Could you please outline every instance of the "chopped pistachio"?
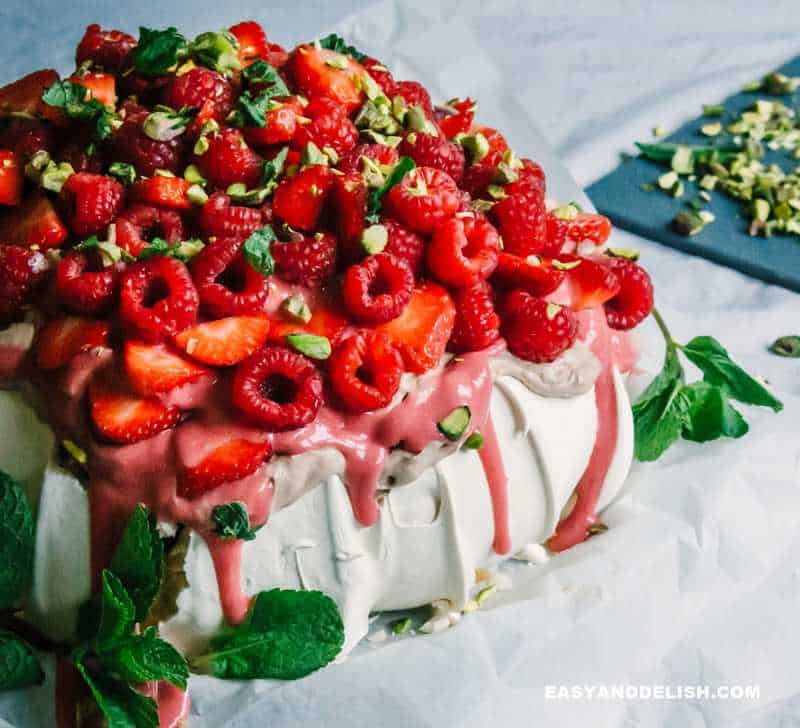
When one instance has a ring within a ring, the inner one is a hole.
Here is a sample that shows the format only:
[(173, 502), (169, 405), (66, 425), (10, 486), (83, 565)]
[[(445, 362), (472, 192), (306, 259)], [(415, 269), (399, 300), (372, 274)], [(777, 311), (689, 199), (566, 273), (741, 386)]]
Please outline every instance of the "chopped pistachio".
[(566, 271), (572, 270), (578, 267), (581, 263), (580, 259), (572, 261), (564, 262), (557, 259), (553, 259), (551, 263), (552, 267), (557, 270)]
[(192, 204), (200, 206), (205, 205), (208, 200), (208, 195), (201, 185), (197, 184), (193, 184), (186, 190), (186, 197)]
[(561, 312), (562, 308), (559, 304), (548, 302), (546, 308), (546, 315), (548, 320), (552, 320)]
[(327, 337), (303, 333), (291, 333), (286, 335), (286, 340), (290, 347), (310, 358), (317, 360), (325, 360), (329, 358), (331, 354), (331, 345), (330, 341)]
[(312, 165), (320, 165), (327, 166), (329, 162), (328, 158), (317, 146), (314, 142), (308, 142), (301, 152), (301, 164), (305, 166)]
[(694, 156), (691, 148), (684, 145), (678, 145), (671, 160), (671, 166), (674, 171), (679, 174), (691, 174), (694, 170)]
[(76, 444), (76, 443), (69, 439), (62, 440), (63, 447), (72, 458), (81, 465), (85, 465), (87, 463), (88, 459), (87, 453)]
[(569, 203), (567, 204), (556, 208), (552, 211), (555, 216), (563, 220), (575, 220), (580, 211), (579, 207), (573, 203)]
[(720, 117), (724, 115), (725, 109), (722, 104), (704, 104), (702, 108), (702, 112), (704, 116), (711, 117)]
[(200, 156), (204, 154), (208, 151), (210, 144), (207, 136), (203, 135), (198, 138), (194, 146), (193, 151), (195, 155)]
[(411, 629), (412, 625), (412, 621), (410, 617), (405, 618), (396, 620), (390, 624), (391, 632), (396, 635), (400, 635), (408, 633)]
[(665, 136), (667, 132), (665, 128), (661, 125), (657, 125), (652, 129), (652, 133), (653, 137), (659, 138)]
[(484, 443), (484, 437), (481, 432), (476, 430), (468, 436), (464, 443), (462, 447), (465, 449), (478, 450), (482, 448)]
[(364, 229), (361, 238), (361, 243), (363, 248), (367, 254), (372, 255), (382, 252), (385, 248), (388, 242), (388, 230), (384, 225), (378, 224), (374, 224)]
[(43, 170), (47, 168), (51, 161), (50, 154), (45, 150), (40, 150), (33, 155), (25, 167), (25, 175), (33, 181), (38, 183), (41, 177)]
[(287, 297), (282, 304), (282, 309), (292, 318), (304, 324), (310, 322), (312, 318), (312, 313), (302, 294), (294, 294)]
[(68, 163), (64, 162), (57, 164), (51, 160), (42, 172), (39, 181), (41, 186), (45, 189), (53, 192), (60, 193), (64, 184), (69, 177), (75, 173), (73, 167)]
[(488, 154), (490, 149), (488, 140), (482, 133), (478, 132), (472, 135), (462, 135), (458, 143), (462, 146), (467, 157), (472, 164), (479, 162)]
[(247, 193), (247, 188), (245, 184), (240, 182), (241, 183), (233, 183), (227, 187), (226, 192), (228, 195), (237, 197), (241, 196)]
[(437, 133), (436, 129), (428, 119), (422, 107), (414, 105), (407, 109), (404, 121), (405, 127), (416, 131), (435, 134)]
[(109, 174), (125, 184), (130, 185), (136, 180), (137, 173), (135, 167), (131, 164), (119, 162), (113, 162), (109, 168)]
[(349, 62), (347, 57), (342, 54), (338, 54), (331, 57), (325, 61), (325, 65), (338, 70), (347, 70), (349, 67)]
[(658, 178), (658, 186), (663, 190), (671, 190), (679, 181), (678, 175), (675, 171), (671, 171), (663, 174)]
[(700, 210), (698, 213), (699, 217), (703, 220), (704, 224), (709, 224), (715, 221), (715, 217), (714, 214), (707, 210)]
[(487, 194), (495, 200), (499, 200), (503, 199), (507, 196), (505, 190), (502, 186), (491, 184), (493, 185), (488, 185), (486, 190)]
[(183, 178), (193, 184), (201, 185), (202, 186), (206, 184), (207, 180), (202, 175), (198, 167), (194, 164), (190, 164), (185, 168)]
[(771, 207), (768, 201), (762, 198), (758, 198), (753, 201), (751, 211), (755, 220), (762, 222), (766, 222), (769, 218)]
[(711, 196), (708, 191), (704, 190), (700, 190), (698, 193), (698, 197), (704, 201), (706, 202), (710, 202), (711, 198)]
[(691, 236), (697, 234), (704, 228), (706, 223), (698, 213), (690, 210), (685, 210), (678, 213), (672, 221), (672, 227), (675, 232), (685, 236)]
[(640, 250), (629, 248), (607, 248), (605, 254), (611, 257), (622, 258), (634, 261), (638, 260), (640, 256)]
[(478, 592), (475, 598), (476, 603), (480, 605), (497, 591), (497, 586), (494, 584), (490, 584)]
[(189, 53), (196, 62), (224, 74), (239, 70), (241, 66), (238, 50), (238, 42), (235, 36), (226, 30), (221, 31), (213, 31), (202, 33), (196, 37), (189, 46)]
[(710, 174), (705, 174), (700, 178), (699, 186), (704, 190), (708, 190), (710, 191), (714, 189), (718, 181), (718, 177), (714, 175)]
[(718, 136), (722, 131), (722, 124), (718, 122), (711, 123), (705, 124), (701, 126), (701, 133), (706, 136), (711, 137)]
[(673, 197), (678, 198), (682, 197), (684, 193), (684, 186), (682, 182), (678, 181), (673, 187), (670, 192)]

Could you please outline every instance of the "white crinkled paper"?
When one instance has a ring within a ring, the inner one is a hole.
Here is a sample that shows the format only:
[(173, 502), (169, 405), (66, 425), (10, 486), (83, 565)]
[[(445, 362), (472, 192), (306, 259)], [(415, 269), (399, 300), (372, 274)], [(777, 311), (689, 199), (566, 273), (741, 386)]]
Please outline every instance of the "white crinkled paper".
[[(660, 308), (681, 341), (705, 332), (716, 335), (747, 369), (770, 378), (787, 407), (781, 415), (747, 408), (751, 431), (744, 439), (701, 446), (685, 443), (675, 447), (656, 464), (636, 464), (630, 478), (631, 497), (606, 513), (609, 531), (541, 566), (511, 565), (513, 590), (499, 593), (454, 628), (439, 634), (364, 643), (346, 660), (300, 682), (224, 683), (204, 678), (192, 679), (193, 728), (323, 726), (327, 728), (449, 726), (627, 726), (771, 728), (798, 717), (800, 630), (796, 626), (800, 589), (800, 496), (798, 470), (800, 443), (800, 380), (797, 363), (765, 355), (764, 348), (777, 335), (796, 332), (799, 297), (708, 263), (661, 248), (624, 233), (616, 233), (619, 247), (640, 247), (656, 285)], [(400, 78), (419, 78), (439, 97), (470, 94), (481, 101), (480, 121), (500, 127), (520, 154), (537, 159), (548, 173), (549, 195), (564, 200), (586, 201), (537, 130), (536, 73), (552, 78), (559, 68), (510, 69), (499, 64), (482, 38), (485, 29), (498, 45), (499, 21), (519, 16), (520, 27), (534, 19), (512, 3), (461, 12), (461, 3), (379, 3), (339, 27), (351, 43), (380, 55)], [(760, 701), (546, 701), (544, 685), (619, 684), (759, 684)], [(0, 726), (52, 726), (51, 683), (42, 688), (0, 698)], [(659, 367), (660, 342), (652, 327), (646, 327), (641, 336), (649, 371)], [(0, 454), (11, 451), (0, 433)], [(508, 43), (519, 42), (511, 25)]]

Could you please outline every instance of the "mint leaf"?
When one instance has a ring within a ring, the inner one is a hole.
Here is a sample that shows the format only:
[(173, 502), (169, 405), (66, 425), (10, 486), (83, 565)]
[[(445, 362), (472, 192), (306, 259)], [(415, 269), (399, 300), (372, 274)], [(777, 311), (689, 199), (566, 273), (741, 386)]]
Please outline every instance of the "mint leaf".
[(130, 633), (136, 621), (136, 612), (134, 603), (121, 581), (110, 570), (104, 570), (102, 574), (102, 588), (100, 598), (100, 616), (96, 639), (101, 643), (122, 637)]
[(0, 470), (0, 611), (12, 608), (23, 594), (30, 583), (34, 559), (34, 524), (32, 512), (27, 498), (20, 485), (6, 473)]
[(49, 106), (62, 109), (68, 118), (86, 123), (93, 123), (95, 127), (95, 135), (101, 140), (107, 139), (112, 133), (111, 121), (115, 115), (102, 103), (96, 99), (89, 99), (90, 92), (87, 87), (75, 82), (59, 80), (55, 82), (42, 93), (42, 100)]
[(252, 267), (261, 274), (266, 276), (271, 275), (274, 271), (274, 261), (270, 249), (271, 244), (276, 238), (271, 226), (267, 225), (251, 234), (245, 241), (243, 248), (245, 257)]
[(325, 666), (335, 658), (340, 651), (344, 640), (344, 629), (337, 606), (327, 595), (317, 591), (299, 591), (275, 589), (259, 593), (246, 620), (238, 626), (225, 628), (212, 640), (210, 653), (190, 661), (194, 671), (209, 673), (222, 679), (254, 679), (258, 678), (297, 679)]
[(662, 370), (650, 384), (633, 407), (635, 440), (635, 451), (637, 459), (644, 461), (656, 460), (674, 442), (680, 437), (684, 422), (686, 401), (678, 396), (683, 384), (683, 371), (674, 346), (668, 346)]
[(188, 45), (186, 40), (174, 27), (170, 27), (165, 30), (156, 30), (140, 27), (139, 41), (134, 53), (134, 65), (137, 71), (145, 75), (156, 76), (163, 74), (176, 65), (180, 57), (187, 52)]
[(281, 175), (289, 151), (289, 147), (285, 146), (277, 153), (273, 159), (265, 161), (262, 168), (262, 185), (270, 190), (276, 186), (278, 177)]
[(272, 96), (287, 96), (291, 95), (288, 88), (278, 72), (272, 65), (262, 60), (258, 60), (243, 70), (243, 77), (251, 84), (256, 84), (260, 86), (267, 86)]
[(100, 658), (107, 670), (119, 676), (125, 681), (132, 684), (139, 684), (151, 681), (167, 681), (181, 689), (185, 690), (188, 678), (188, 667), (186, 661), (171, 644), (159, 638), (156, 627), (150, 627), (141, 635), (132, 635), (100, 647), (99, 653)]
[(730, 359), (728, 352), (711, 336), (700, 336), (693, 339), (681, 349), (688, 359), (703, 371), (705, 381), (724, 389), (730, 397), (746, 404), (768, 407), (779, 413), (783, 408), (783, 404), (778, 400), (760, 383), (748, 374)]
[(273, 96), (269, 91), (265, 91), (254, 98), (249, 91), (244, 91), (240, 96), (237, 102), (238, 106), (237, 113), (238, 120), (242, 126), (252, 126), (263, 128), (266, 126), (266, 113), (270, 110)]
[(120, 580), (129, 594), (136, 608), (136, 621), (144, 621), (160, 586), (163, 572), (163, 543), (156, 527), (156, 518), (140, 503), (130, 518), (120, 543), (111, 562), (110, 569)]
[(0, 692), (42, 684), (44, 680), (44, 674), (38, 659), (29, 645), (10, 632), (0, 630)]
[(212, 512), (212, 520), (215, 525), (215, 533), (225, 539), (239, 539), (247, 541), (255, 540), (257, 529), (252, 529), (246, 504), (236, 501), (231, 503), (215, 506)]
[(402, 181), (406, 174), (416, 167), (414, 160), (409, 157), (401, 157), (381, 187), (377, 188), (370, 193), (367, 211), (367, 221), (374, 224), (379, 221), (378, 215), (382, 205), (382, 199), (389, 190)]
[(682, 433), (684, 438), (696, 442), (706, 442), (723, 437), (738, 438), (743, 436), (748, 432), (749, 428), (743, 417), (730, 403), (722, 390), (706, 382), (702, 381), (685, 386), (679, 395), (687, 402), (687, 416)]
[(349, 56), (353, 58), (358, 62), (362, 62), (367, 56), (352, 46), (347, 44), (345, 40), (336, 34), (333, 33), (319, 40), (319, 45), (323, 48), (335, 51)]

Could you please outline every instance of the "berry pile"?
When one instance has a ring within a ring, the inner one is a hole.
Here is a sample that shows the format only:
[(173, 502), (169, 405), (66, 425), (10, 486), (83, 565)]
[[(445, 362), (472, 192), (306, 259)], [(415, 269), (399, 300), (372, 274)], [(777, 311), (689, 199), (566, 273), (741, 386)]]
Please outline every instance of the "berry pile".
[[(395, 80), (388, 68), (333, 36), (284, 51), (254, 21), (188, 40), (174, 30), (143, 30), (139, 41), (124, 32), (89, 26), (77, 49), (75, 74), (63, 80), (51, 69), (33, 73), (0, 91), (0, 324), (19, 320), (35, 307), (44, 320), (33, 359), (40, 369), (56, 371), (87, 350), (103, 345), (116, 351), (113, 366), (125, 376), (95, 376), (89, 391), (89, 408), (97, 436), (122, 445), (151, 437), (190, 416), (166, 394), (207, 377), (226, 388), (236, 416), (271, 433), (312, 423), (322, 405), (362, 414), (390, 404), (405, 372), (419, 374), (440, 364), (446, 350), (458, 355), (492, 346), (504, 338), (511, 353), (533, 362), (551, 362), (576, 341), (579, 310), (603, 306), (611, 328), (632, 329), (649, 314), (654, 300), (649, 276), (634, 261), (608, 252), (609, 220), (570, 205), (550, 211), (545, 201), (545, 175), (534, 161), (517, 157), (499, 131), (475, 123), (476, 104), (469, 98), (435, 107), (420, 83)], [(179, 489), (190, 497), (254, 470), (270, 453), (267, 444), (236, 440), (187, 473)]]

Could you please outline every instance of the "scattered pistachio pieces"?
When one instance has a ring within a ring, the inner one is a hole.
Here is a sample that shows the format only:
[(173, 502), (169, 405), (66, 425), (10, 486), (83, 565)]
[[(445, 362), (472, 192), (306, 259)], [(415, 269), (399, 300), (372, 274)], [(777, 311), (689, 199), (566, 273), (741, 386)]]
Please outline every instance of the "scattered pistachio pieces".
[(692, 210), (683, 210), (676, 215), (671, 224), (673, 230), (679, 234), (686, 236), (692, 236), (702, 231), (706, 224), (702, 217), (696, 212)]
[(711, 117), (720, 117), (724, 115), (725, 109), (722, 104), (704, 104), (702, 108), (702, 112), (704, 116)]
[(283, 301), (282, 306), (283, 311), (292, 318), (302, 323), (307, 323), (311, 321), (312, 317), (312, 313), (302, 294), (294, 294), (289, 296)]
[(465, 406), (460, 406), (453, 410), (437, 423), (437, 427), (444, 437), (452, 442), (459, 440), (463, 435), (469, 426), (471, 415), (469, 407)]
[(777, 338), (767, 350), (779, 356), (789, 358), (800, 358), (800, 336), (794, 335), (788, 335)]
[(291, 333), (286, 335), (286, 340), (289, 345), (297, 351), (312, 359), (319, 360), (325, 360), (329, 358), (331, 354), (331, 343), (327, 337), (303, 333)]
[(638, 261), (640, 256), (640, 250), (629, 248), (608, 248), (604, 253), (610, 257), (622, 258), (634, 261)]
[(665, 128), (660, 125), (656, 125), (652, 130), (652, 137), (659, 138), (665, 136), (667, 132)]
[(388, 230), (383, 224), (374, 224), (364, 229), (361, 238), (361, 243), (363, 248), (367, 254), (372, 255), (378, 254), (384, 250), (388, 242)]
[(723, 128), (721, 122), (715, 122), (702, 125), (700, 130), (702, 134), (709, 137), (713, 137), (717, 136), (722, 132)]

